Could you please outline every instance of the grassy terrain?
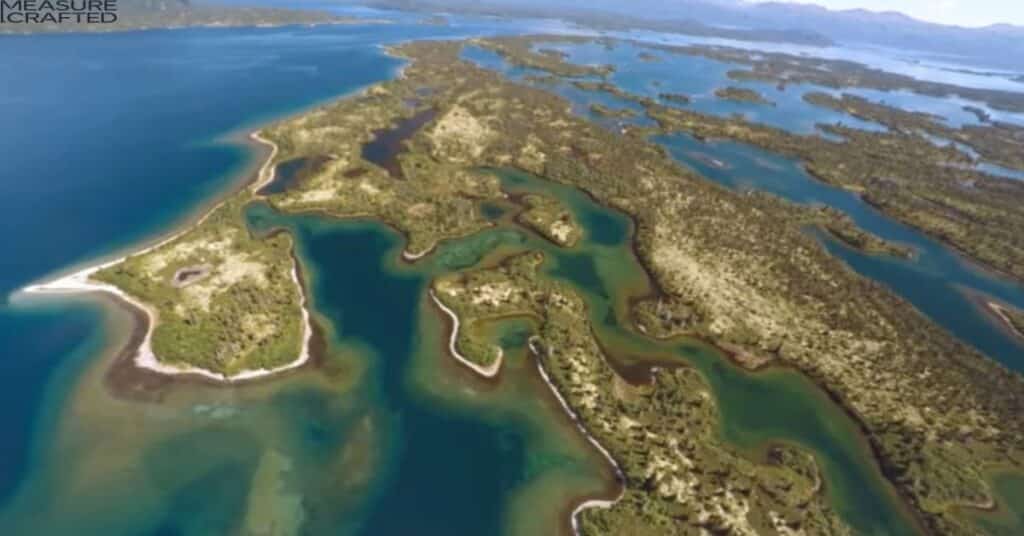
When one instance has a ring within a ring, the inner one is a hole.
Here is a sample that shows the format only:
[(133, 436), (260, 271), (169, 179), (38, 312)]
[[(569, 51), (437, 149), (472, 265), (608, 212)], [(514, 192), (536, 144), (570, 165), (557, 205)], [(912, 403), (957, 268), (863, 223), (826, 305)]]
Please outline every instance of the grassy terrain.
[[(610, 453), (624, 473), (624, 496), (612, 509), (589, 509), (581, 515), (581, 534), (688, 534), (706, 530), (770, 532), (781, 528), (798, 527), (815, 534), (844, 533), (843, 525), (824, 499), (818, 469), (811, 455), (791, 447), (777, 447), (768, 463), (756, 463), (730, 450), (719, 438), (717, 409), (707, 383), (696, 370), (684, 367), (657, 370), (650, 384), (633, 385), (621, 379), (610, 366), (592, 334), (584, 301), (569, 287), (540, 277), (537, 269), (544, 257), (534, 252), (508, 257), (497, 266), (449, 275), (434, 281), (434, 288), (440, 298), (470, 325), (499, 318), (528, 317), (539, 327), (530, 344), (555, 387), (566, 397), (581, 422)], [(467, 338), (464, 351), (478, 352), (482, 346)], [(474, 354), (481, 360), (490, 354)]]
[(216, 209), (202, 223), (164, 245), (101, 271), (94, 278), (112, 284), (150, 306), (158, 315), (151, 348), (161, 362), (192, 366), (225, 375), (232, 375), (245, 370), (280, 367), (297, 359), (303, 343), (300, 288), (292, 279), (291, 238), (283, 233), (261, 239), (250, 236), (243, 219), (244, 194), (240, 194)]
[[(908, 133), (923, 132), (946, 140), (958, 142), (971, 148), (983, 159), (1010, 168), (1024, 169), (1024, 151), (1020, 150), (1024, 140), (1024, 128), (1012, 124), (997, 122), (993, 123), (983, 119), (987, 123), (980, 125), (965, 125), (959, 128), (953, 128), (946, 125), (941, 118), (925, 113), (904, 111), (884, 104), (875, 103), (854, 95), (844, 94), (840, 99), (824, 93), (815, 92), (805, 95), (804, 99), (813, 104), (842, 111), (859, 118), (880, 123), (898, 131)], [(973, 108), (976, 114), (983, 118), (988, 117), (983, 111)]]
[(533, 194), (523, 196), (523, 202), (529, 207), (517, 217), (520, 222), (552, 242), (563, 247), (572, 247), (577, 243), (582, 235), (582, 229), (571, 212), (556, 199), (548, 196)]
[(599, 117), (603, 117), (621, 119), (627, 119), (635, 116), (637, 113), (632, 110), (624, 108), (612, 108), (599, 103), (590, 104), (590, 111)]
[(755, 104), (772, 105), (774, 104), (756, 91), (748, 88), (743, 88), (732, 86), (720, 88), (715, 91), (715, 95), (720, 99), (738, 102), (745, 102)]
[[(882, 286), (858, 276), (803, 231), (807, 224), (821, 225), (852, 243), (885, 249), (837, 214), (800, 208), (775, 198), (727, 190), (678, 165), (639, 130), (616, 134), (572, 114), (569, 102), (551, 93), (518, 85), (459, 59), (462, 42), (411, 42), (391, 50), (410, 60), (402, 77), (271, 126), (263, 134), (279, 145), (277, 162), (320, 157), (325, 164), (286, 190), (266, 197), (278, 210), (382, 219), (407, 235), (407, 252), (418, 254), (448, 238), (468, 236), (490, 225), (479, 206), (505, 198), (497, 178), (478, 169), (512, 167), (585, 191), (598, 202), (629, 214), (636, 224), (635, 250), (657, 292), (633, 305), (634, 321), (651, 335), (693, 334), (746, 357), (749, 367), (773, 361), (793, 368), (815, 380), (859, 420), (885, 472), (932, 531), (945, 534), (972, 533), (955, 513), (959, 504), (982, 504), (991, 498), (983, 470), (994, 464), (1024, 469), (1024, 380), (952, 338)], [(659, 371), (651, 386), (628, 386), (606, 363), (589, 330), (582, 300), (569, 290), (536, 277), (539, 256), (516, 257), (498, 267), (445, 276), (434, 285), (438, 296), (468, 322), (457, 346), (478, 363), (492, 362), (496, 352), (473, 329), (473, 320), (512, 315), (533, 316), (542, 326), (534, 348), (561, 394), (613, 454), (627, 476), (627, 496), (611, 510), (589, 510), (583, 519), (589, 531), (639, 534), (687, 524), (708, 512), (718, 512), (714, 525), (779, 531), (797, 521), (811, 532), (842, 532), (814, 489), (815, 475), (803, 453), (782, 452), (780, 468), (769, 468), (736, 458), (705, 432), (717, 416), (701, 375), (687, 368)], [(249, 355), (265, 356), (244, 322), (245, 310), (287, 323), (297, 317), (297, 294), (286, 295), (287, 238), (256, 242), (244, 232), (235, 199), (182, 238), (184, 258), (171, 257), (178, 267), (208, 266), (205, 276), (176, 291), (166, 278), (178, 272), (165, 265), (156, 271), (145, 254), (102, 276), (159, 308), (178, 315), (176, 297), (194, 286), (211, 289), (210, 311), (197, 316), (194, 326), (183, 321), (202, 301), (183, 302), (180, 327), (219, 349), (252, 349)], [(833, 128), (848, 140), (841, 144), (792, 135), (737, 120), (713, 118), (648, 103), (648, 110), (664, 128), (733, 139), (808, 158), (810, 169), (825, 180), (868, 191), (845, 172), (870, 165), (873, 172), (855, 175), (899, 184), (923, 181), (939, 162), (961, 162), (960, 153), (936, 147), (917, 135), (861, 133)], [(422, 110), (436, 110), (434, 117), (410, 134), (391, 155), (402, 173), (393, 173), (363, 158), (364, 145)], [(568, 73), (561, 55), (534, 52), (530, 45), (504, 39), (492, 46)], [(217, 307), (219, 295), (242, 296), (255, 284), (268, 304), (252, 309)], [(228, 284), (219, 284), (220, 266), (235, 266), (241, 256), (262, 268)], [(697, 476), (684, 463), (667, 460), (667, 452), (713, 470)], [(979, 190), (1008, 187), (973, 175)], [(658, 440), (638, 436), (631, 422), (642, 423)], [(973, 227), (998, 244), (1002, 230)], [(287, 341), (291, 329), (274, 333), (272, 341)], [(712, 493), (707, 481), (736, 493)]]
[[(738, 118), (721, 118), (650, 103), (648, 113), (666, 131), (685, 132), (700, 138), (730, 139), (801, 159), (809, 173), (821, 181), (859, 193), (868, 202), (890, 217), (917, 228), (957, 249), (982, 264), (1024, 280), (1024, 211), (1020, 202), (1024, 195), (1024, 182), (991, 176), (969, 168), (970, 157), (953, 147), (936, 145), (915, 131), (870, 132), (838, 126), (822, 127), (828, 132), (842, 137), (844, 141), (836, 142), (814, 135), (800, 135)], [(900, 122), (932, 122), (929, 118), (915, 114)]]
[[(558, 51), (547, 49), (534, 50), (533, 42), (519, 37), (498, 37), (484, 40), (475, 40), (473, 43), (493, 51), (507, 59), (514, 58), (516, 64), (529, 68), (543, 70), (559, 76), (577, 77), (584, 76), (593, 76), (604, 77), (615, 71), (611, 65), (591, 66), (581, 66), (566, 61), (566, 56)], [(567, 40), (573, 40), (573, 37), (566, 37)]]
[[(269, 197), (270, 203), (289, 212), (316, 211), (339, 217), (370, 216), (381, 219), (403, 231), (408, 238), (407, 253), (418, 254), (429, 251), (442, 239), (467, 235), (490, 225), (480, 213), (477, 201), (499, 199), (502, 195), (497, 178), (465, 166), (463, 162), (443, 162), (429, 156), (416, 136), (404, 143), (411, 149), (394, 155), (402, 172), (402, 178), (393, 177), (386, 169), (364, 160), (362, 147), (374, 138), (376, 131), (386, 130), (401, 119), (413, 116), (418, 110), (407, 105), (426, 89), (444, 94), (443, 80), (434, 80), (428, 85), (384, 83), (357, 97), (340, 101), (266, 129), (265, 135), (280, 146), (280, 160), (330, 154), (330, 164), (287, 191)], [(421, 128), (452, 144), (453, 149), (473, 151), (470, 140), (464, 148), (462, 135), (478, 136), (483, 140), (498, 134), (454, 107)]]
[[(982, 469), (995, 461), (1022, 465), (1022, 425), (1015, 416), (1024, 399), (1024, 380), (952, 338), (882, 287), (855, 274), (801, 230), (806, 221), (792, 215), (792, 204), (774, 203), (719, 187), (682, 168), (641, 136), (617, 135), (572, 115), (566, 101), (550, 93), (513, 84), (458, 59), (460, 46), (454, 43), (410, 43), (396, 51), (412, 60), (402, 84), (445, 88), (427, 99), (444, 114), (457, 109), (464, 123), (480, 126), (460, 131), (424, 129), (411, 141), (441, 165), (511, 166), (585, 190), (597, 200), (634, 216), (638, 229), (636, 250), (660, 289), (661, 317), (689, 314), (697, 334), (749, 354), (791, 365), (815, 379), (860, 419), (888, 475), (936, 531), (967, 530), (953, 513), (957, 503), (976, 503), (989, 496)], [(694, 115), (692, 129), (720, 133), (754, 128)], [(945, 153), (926, 142), (908, 140), (906, 149), (922, 152), (902, 157), (925, 163)], [(771, 139), (773, 131), (749, 130), (752, 139)], [(503, 135), (475, 135), (482, 130)], [(839, 158), (841, 150), (827, 154)]]

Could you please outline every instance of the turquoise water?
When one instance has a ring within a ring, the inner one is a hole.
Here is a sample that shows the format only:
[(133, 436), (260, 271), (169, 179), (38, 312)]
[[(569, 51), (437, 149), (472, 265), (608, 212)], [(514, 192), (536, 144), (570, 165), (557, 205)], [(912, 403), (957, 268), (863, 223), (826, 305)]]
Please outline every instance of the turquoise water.
[[(294, 236), (311, 294), (310, 301), (327, 332), (319, 367), (262, 384), (233, 389), (182, 384), (164, 389), (159, 404), (124, 401), (109, 397), (97, 382), (110, 364), (104, 359), (66, 385), (63, 404), (75, 410), (53, 416), (59, 425), (39, 435), (38, 456), (16, 498), (0, 511), (0, 532), (23, 534), (182, 534), (260, 533), (257, 529), (270, 521), (283, 533), (342, 534), (536, 534), (534, 522), (546, 532), (567, 523), (566, 509), (575, 496), (602, 492), (610, 475), (565, 417), (528, 361), (511, 362), (499, 387), (471, 378), (445, 354), (438, 313), (425, 304), (425, 285), (437, 270), (447, 270), (453, 248), (472, 248), (477, 238), (448, 245), (430, 262), (411, 268), (396, 263), (403, 245), (401, 236), (378, 223), (325, 221), (314, 217), (282, 218), (262, 204), (249, 209), (249, 222), (256, 233), (284, 227)], [(478, 246), (486, 252), (499, 242)]]
[[(91, 35), (0, 36), (5, 68), (0, 73), (0, 108), (5, 128), (0, 128), (0, 151), (5, 157), (0, 177), (0, 227), (5, 235), (6, 261), (0, 271), (0, 297), (67, 267), (117, 252), (181, 223), (207, 200), (231, 188), (239, 173), (256, 164), (250, 152), (236, 140), (255, 126), (394, 75), (401, 62), (385, 55), (379, 45), (408, 39), (558, 29), (551, 23), (465, 19), (450, 27), (407, 24), (231, 29), (195, 29)], [(30, 436), (45, 413), (43, 395), (61, 363), (85, 343), (104, 321), (97, 309), (53, 304), (41, 309), (30, 303), (13, 304), (0, 303), (0, 392), (5, 393), (0, 419), (4, 432), (0, 444), (0, 498), (8, 496), (21, 477), (29, 455)]]
[(913, 534), (914, 530), (901, 503), (880, 473), (856, 425), (813, 383), (792, 371), (776, 370), (753, 374), (741, 370), (707, 347), (695, 344), (676, 345), (651, 341), (628, 328), (627, 299), (631, 293), (646, 292), (637, 282), (646, 281), (646, 275), (630, 251), (631, 221), (624, 215), (599, 206), (583, 193), (567, 187), (549, 184), (518, 172), (502, 172), (501, 176), (506, 189), (513, 191), (538, 191), (556, 196), (568, 205), (576, 217), (587, 229), (587, 239), (581, 247), (565, 250), (540, 242), (533, 247), (543, 249), (547, 257), (544, 270), (551, 276), (569, 283), (585, 296), (595, 330), (603, 348), (610, 348), (614, 356), (672, 356), (651, 361), (656, 364), (686, 362), (695, 366), (705, 375), (715, 394), (722, 420), (720, 433), (731, 445), (755, 456), (768, 445), (780, 441), (797, 444), (812, 451), (822, 468), (825, 488), (844, 519), (862, 534)]
[[(423, 284), (436, 271), (470, 266), (496, 247), (540, 243), (521, 232), (501, 229), (444, 247), (415, 269), (396, 265), (399, 238), (381, 226), (361, 223), (333, 224), (311, 218), (281, 219), (257, 206), (251, 214), (257, 227), (282, 223), (295, 233), (329, 344), (320, 368), (236, 390), (188, 384), (157, 389), (161, 403), (140, 403), (109, 397), (103, 384), (113, 351), (126, 340), (126, 314), (84, 299), (5, 303), (0, 309), (0, 421), (4, 431), (0, 445), (0, 532), (11, 534), (214, 534), (263, 527), (267, 517), (314, 533), (537, 534), (566, 522), (564, 507), (578, 494), (596, 494), (607, 482), (606, 470), (567, 425), (525, 358), (509, 358), (509, 372), (498, 386), (479, 383), (443, 355), (443, 328), (435, 311), (423, 305)], [(1, 36), (0, 48), (10, 68), (0, 71), (0, 111), (12, 128), (0, 129), (5, 165), (0, 186), (0, 213), (10, 261), (0, 272), (0, 295), (76, 263), (113, 253), (173, 226), (211, 197), (230, 188), (238, 172), (253, 165), (250, 152), (228, 138), (261, 123), (393, 75), (400, 62), (384, 55), (378, 45), (407, 39), (561, 29), (552, 23), (458, 19), (449, 27), (415, 25), (403, 18), (398, 24), (306, 28), (186, 30), (99, 35)], [(771, 378), (750, 380), (790, 410), (771, 414), (810, 423), (799, 433), (757, 422), (732, 421), (751, 430), (746, 439), (726, 430), (737, 443), (757, 444), (784, 431), (818, 451), (838, 489), (879, 486), (878, 479), (850, 442), (824, 432), (836, 413), (806, 410), (824, 402), (809, 397), (807, 381), (787, 395)], [(584, 286), (595, 304), (621, 298), (620, 281), (602, 271), (620, 261), (624, 227), (605, 212), (592, 210), (579, 214), (599, 255), (565, 254), (551, 264), (551, 274)], [(851, 512), (882, 511), (895, 516), (878, 494), (860, 492), (846, 503)], [(618, 325), (610, 305), (599, 318), (602, 326)], [(729, 374), (706, 370), (713, 383), (726, 385)], [(737, 393), (735, 408), (760, 401)], [(631, 104), (589, 96), (616, 108)], [(502, 218), (502, 207), (491, 207), (489, 217)], [(809, 123), (792, 119), (791, 127), (807, 129)]]
[[(681, 134), (655, 137), (654, 141), (666, 147), (674, 158), (708, 178), (731, 188), (764, 190), (801, 204), (824, 204), (846, 212), (862, 228), (888, 240), (913, 246), (918, 254), (911, 260), (867, 255), (825, 238), (826, 247), (860, 273), (884, 284), (954, 335), (1010, 368), (1024, 372), (1024, 343), (993, 322), (963, 291), (969, 290), (1024, 308), (1024, 286), (981, 269), (938, 241), (880, 214), (854, 194), (813, 180), (795, 161), (748, 145), (723, 141), (705, 143)], [(569, 54), (570, 62), (590, 64), (612, 63), (618, 67), (612, 80), (626, 91), (650, 95), (667, 89), (704, 97), (721, 84), (729, 65), (719, 62), (653, 51), (660, 61), (646, 62), (635, 60), (642, 48), (620, 44), (609, 50), (600, 44), (560, 45), (555, 47)], [(775, 126), (795, 131), (805, 131), (816, 123), (840, 121), (851, 126), (859, 126), (848, 116), (812, 106), (799, 99), (800, 91), (819, 88), (804, 85), (781, 92), (768, 88), (760, 88), (769, 99), (786, 93), (775, 108), (750, 118), (772, 124), (771, 114), (779, 113)], [(936, 99), (903, 92), (897, 95), (900, 104), (914, 103), (919, 109), (935, 113), (959, 109), (960, 101)], [(520, 79), (527, 70), (513, 67), (495, 54), (479, 49), (467, 52), (467, 58)], [(584, 108), (595, 98), (607, 103), (626, 102), (603, 92), (588, 92), (558, 87), (559, 93), (572, 101), (577, 112), (586, 115)], [(748, 107), (771, 108), (760, 105), (722, 102), (713, 98), (702, 104), (698, 98), (690, 107), (702, 112), (728, 115)], [(651, 80), (668, 80), (652, 92)], [(945, 103), (936, 109), (937, 100)]]
[[(255, 31), (209, 30), (112, 34), (101, 36), (2, 36), (0, 42), (8, 67), (0, 75), (5, 91), (0, 106), (7, 128), (0, 129), (0, 150), (6, 157), (0, 188), (0, 210), (9, 260), (0, 273), (0, 294), (6, 296), (14, 289), (69, 265), (118, 250), (172, 224), (210, 196), (229, 187), (233, 176), (248, 164), (249, 154), (243, 147), (227, 142), (224, 136), (274, 115), (279, 115), (389, 76), (399, 63), (380, 54), (368, 40), (377, 40), (369, 30), (347, 36), (351, 73), (337, 69), (337, 50), (318, 50), (314, 36), (294, 40), (289, 29)], [(6, 496), (19, 478), (26, 462), (28, 442), (44, 389), (61, 359), (96, 330), (102, 318), (94, 311), (68, 310), (63, 317), (56, 305), (43, 315), (27, 304), (0, 307), (0, 368), (5, 396), (3, 458), (0, 467), (0, 496)]]

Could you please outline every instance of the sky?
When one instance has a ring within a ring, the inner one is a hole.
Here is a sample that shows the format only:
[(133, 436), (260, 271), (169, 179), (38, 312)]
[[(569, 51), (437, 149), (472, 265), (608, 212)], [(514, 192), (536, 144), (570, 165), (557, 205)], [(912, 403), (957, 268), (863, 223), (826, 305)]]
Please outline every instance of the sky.
[(1024, 26), (1024, 0), (783, 0), (793, 2), (818, 4), (831, 9), (848, 9), (861, 8), (877, 11), (899, 11), (916, 18), (931, 22), (975, 27), (998, 23), (1007, 23)]

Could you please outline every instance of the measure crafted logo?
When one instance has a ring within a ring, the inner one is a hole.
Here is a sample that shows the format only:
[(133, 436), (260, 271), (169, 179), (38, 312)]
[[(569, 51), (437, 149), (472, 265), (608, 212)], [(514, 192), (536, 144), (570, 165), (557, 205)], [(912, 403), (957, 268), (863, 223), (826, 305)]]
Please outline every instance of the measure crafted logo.
[(109, 24), (117, 21), (117, 0), (0, 0), (0, 23), (13, 24)]

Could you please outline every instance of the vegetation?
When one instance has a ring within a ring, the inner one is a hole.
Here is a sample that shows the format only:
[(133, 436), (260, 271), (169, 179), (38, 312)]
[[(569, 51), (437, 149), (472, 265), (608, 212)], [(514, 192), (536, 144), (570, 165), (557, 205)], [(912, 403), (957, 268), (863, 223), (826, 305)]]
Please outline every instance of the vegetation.
[(300, 289), (292, 277), (291, 238), (283, 233), (261, 239), (251, 236), (245, 225), (242, 208), (247, 199), (240, 194), (216, 209), (200, 224), (160, 247), (130, 257), (123, 262), (98, 272), (93, 278), (116, 286), (151, 307), (157, 320), (152, 339), (152, 350), (159, 360), (167, 364), (191, 366), (228, 376), (247, 370), (276, 368), (296, 360), (304, 344)]
[(719, 98), (725, 100), (730, 100), (738, 102), (744, 102), (756, 104), (770, 105), (774, 105), (772, 102), (764, 98), (761, 94), (754, 90), (747, 88), (743, 88), (732, 86), (721, 88), (715, 91), (715, 95)]
[(606, 81), (600, 82), (575, 80), (571, 83), (576, 87), (585, 91), (602, 91), (615, 96), (621, 99), (631, 101), (643, 105), (654, 102), (651, 98), (630, 93), (623, 91), (612, 83)]
[[(592, 66), (582, 66), (570, 63), (566, 61), (567, 56), (551, 50), (543, 51), (535, 51), (532, 40), (517, 36), (512, 37), (498, 37), (473, 41), (478, 45), (497, 53), (511, 63), (519, 66), (547, 71), (558, 76), (575, 77), (595, 76), (604, 77), (614, 72), (614, 67), (610, 65)], [(580, 38), (579, 41), (589, 41), (589, 38)], [(565, 37), (564, 40), (572, 40), (572, 37)]]
[[(362, 148), (393, 126), (419, 113), (406, 105), (420, 87), (397, 83), (384, 83), (354, 98), (340, 101), (266, 129), (265, 136), (279, 145), (281, 160), (325, 154), (333, 155), (328, 165), (281, 194), (270, 197), (270, 202), (281, 210), (322, 212), (338, 217), (370, 216), (381, 219), (403, 231), (408, 236), (407, 255), (416, 256), (431, 250), (442, 239), (471, 234), (490, 225), (480, 212), (477, 201), (488, 199), (495, 200), (502, 196), (497, 178), (453, 162), (442, 163), (426, 154), (422, 139), (424, 130), (431, 132), (440, 145), (474, 152), (472, 146), (498, 134), (487, 125), (480, 123), (455, 106), (409, 134), (410, 139), (391, 149), (389, 157), (400, 172), (386, 169), (366, 160)], [(440, 79), (433, 79), (430, 86), (440, 95), (447, 93)]]
[(595, 103), (590, 106), (591, 112), (600, 117), (623, 119), (627, 119), (635, 116), (636, 112), (627, 108), (611, 108), (599, 103)]
[[(768, 533), (789, 528), (820, 534), (849, 532), (824, 498), (818, 469), (811, 455), (791, 447), (777, 447), (768, 461), (758, 464), (732, 451), (719, 437), (717, 409), (709, 387), (698, 371), (688, 367), (667, 367), (654, 372), (650, 382), (637, 385), (623, 380), (612, 368), (593, 336), (584, 301), (570, 287), (539, 277), (537, 269), (544, 259), (540, 253), (531, 252), (507, 258), (495, 267), (449, 275), (434, 281), (435, 292), (469, 325), (511, 317), (529, 317), (539, 328), (529, 343), (551, 383), (566, 400), (582, 426), (609, 452), (621, 471), (623, 497), (610, 509), (588, 509), (580, 515), (580, 534), (698, 533), (703, 530)], [(466, 348), (478, 349), (482, 344), (467, 341)]]
[[(931, 122), (930, 116), (900, 112), (892, 121), (908, 126), (906, 131), (872, 132), (838, 126), (822, 126), (826, 132), (840, 136), (843, 141), (836, 142), (814, 135), (801, 135), (733, 117), (722, 118), (650, 103), (647, 112), (664, 130), (685, 132), (703, 139), (729, 139), (753, 145), (802, 160), (808, 172), (821, 181), (859, 193), (863, 199), (889, 216), (923, 231), (947, 243), (980, 263), (1024, 280), (1024, 212), (1019, 201), (1024, 195), (1024, 182), (991, 176), (972, 169), (970, 157), (953, 146), (938, 146), (918, 132), (920, 127)], [(820, 97), (810, 97), (817, 103)]]
[(659, 98), (668, 102), (680, 104), (689, 104), (691, 101), (690, 97), (684, 94), (676, 93), (660, 93)]
[(803, 98), (813, 104), (842, 111), (859, 118), (883, 124), (898, 131), (907, 133), (922, 132), (952, 142), (957, 142), (969, 147), (984, 159), (1011, 168), (1024, 169), (1024, 151), (1019, 150), (1024, 141), (1024, 128), (1009, 123), (997, 122), (980, 125), (966, 125), (958, 129), (947, 126), (939, 117), (924, 113), (908, 112), (882, 104), (875, 103), (856, 96), (844, 94), (840, 99), (824, 93), (809, 93)]
[(921, 80), (905, 75), (885, 71), (847, 60), (830, 59), (774, 52), (754, 51), (723, 46), (693, 45), (680, 46), (670, 45), (643, 45), (667, 52), (700, 56), (719, 61), (747, 65), (749, 69), (729, 71), (728, 76), (736, 81), (756, 81), (773, 82), (781, 85), (807, 83), (836, 89), (847, 88), (866, 88), (887, 91), (908, 90), (919, 94), (940, 97), (958, 96), (965, 99), (982, 102), (995, 109), (1016, 112), (1024, 112), (1024, 94), (1010, 91), (959, 86), (951, 84)]
[[(458, 131), (458, 141), (429, 128), (411, 140), (441, 165), (511, 166), (588, 191), (596, 200), (630, 214), (637, 224), (636, 251), (655, 281), (663, 317), (675, 318), (677, 307), (689, 314), (696, 333), (707, 339), (795, 367), (819, 382), (860, 420), (887, 474), (935, 532), (969, 531), (953, 513), (957, 504), (979, 504), (990, 498), (982, 470), (993, 462), (1021, 467), (1024, 430), (1016, 415), (1024, 399), (1024, 380), (955, 340), (879, 285), (859, 277), (804, 232), (785, 203), (774, 208), (758, 197), (726, 190), (683, 168), (642, 136), (619, 135), (570, 114), (568, 102), (548, 92), (513, 84), (493, 73), (459, 60), (459, 44), (422, 42), (403, 45), (395, 51), (413, 60), (399, 84), (443, 86), (430, 103), (444, 114), (455, 108), (470, 121), (502, 136), (478, 136), (474, 129)], [(818, 164), (844, 169), (857, 162), (858, 147), (870, 147), (874, 154), (893, 142), (833, 126), (848, 142), (832, 144), (817, 137), (790, 137), (753, 125), (653, 105), (650, 113), (667, 125), (710, 137), (730, 137), (803, 155), (789, 143), (821, 148), (825, 155), (808, 167), (819, 174)], [(958, 152), (938, 148), (919, 137), (903, 136), (899, 154), (885, 156), (921, 172), (922, 163), (962, 159)], [(872, 170), (863, 177), (879, 176), (877, 157), (871, 156)], [(571, 401), (580, 395), (566, 392)]]
[(573, 247), (582, 236), (582, 230), (572, 213), (556, 199), (547, 196), (535, 194), (530, 194), (523, 197), (523, 202), (529, 207), (517, 217), (519, 221), (555, 244), (564, 247)]
[[(594, 200), (629, 214), (635, 222), (635, 250), (657, 291), (633, 304), (633, 321), (651, 336), (697, 335), (735, 353), (750, 368), (772, 360), (803, 372), (821, 385), (860, 422), (886, 474), (934, 533), (959, 534), (972, 532), (955, 513), (959, 506), (984, 504), (992, 499), (983, 474), (992, 465), (1024, 469), (1024, 380), (955, 340), (882, 286), (858, 276), (803, 230), (809, 224), (822, 225), (852, 242), (871, 242), (837, 214), (800, 209), (775, 198), (727, 190), (680, 166), (638, 128), (620, 135), (573, 115), (568, 102), (552, 93), (515, 84), (460, 59), (462, 43), (421, 41), (399, 45), (390, 51), (411, 60), (401, 78), (274, 125), (264, 133), (280, 147), (275, 163), (326, 155), (325, 164), (300, 182), (267, 199), (283, 212), (322, 211), (339, 217), (380, 217), (406, 234), (412, 254), (426, 251), (445, 238), (469, 235), (491, 224), (480, 213), (480, 204), (504, 198), (498, 179), (477, 170), (483, 167), (513, 167), (586, 191)], [(457, 347), (477, 362), (493, 362), (494, 350), (474, 336), (473, 322), (505, 316), (532, 316), (541, 328), (531, 345), (556, 388), (586, 427), (622, 466), (626, 495), (609, 510), (587, 510), (580, 521), (585, 531), (638, 534), (674, 527), (680, 532), (702, 530), (843, 532), (817, 490), (816, 471), (804, 453), (782, 449), (773, 464), (755, 464), (730, 452), (709, 432), (718, 416), (703, 379), (691, 368), (661, 369), (647, 386), (626, 385), (610, 368), (590, 331), (583, 301), (569, 289), (537, 277), (538, 254), (528, 254), (489, 268), (443, 277), (433, 284), (438, 298), (466, 322)], [(950, 243), (1013, 272), (1012, 232), (1020, 228), (1012, 203), (1016, 186), (948, 165), (967, 161), (963, 153), (906, 133), (869, 133), (829, 126), (844, 142), (795, 135), (738, 120), (705, 116), (647, 101), (648, 112), (664, 129), (739, 140), (805, 159), (809, 170), (826, 181), (856, 190), (888, 212), (931, 232), (948, 231)], [(188, 266), (219, 265), (244, 254), (265, 267), (287, 257), (281, 249), (250, 251), (265, 244), (229, 230), (240, 225), (237, 200), (223, 206), (237, 218), (214, 217), (182, 237), (192, 250), (222, 252), (186, 261)], [(437, 111), (391, 154), (401, 173), (392, 173), (363, 157), (363, 148), (383, 131), (426, 109)], [(594, 67), (570, 66), (554, 55), (534, 52), (529, 41), (503, 38), (474, 42), (571, 76), (594, 75)], [(157, 280), (135, 281), (143, 272), (135, 268), (115, 282), (135, 295)], [(164, 293), (154, 292), (145, 301), (173, 310)], [(955, 182), (974, 180), (968, 194), (953, 196)], [(212, 248), (206, 234), (230, 239), (224, 249)], [(275, 265), (273, 282), (283, 281), (290, 265)], [(272, 285), (261, 288), (260, 297), (278, 296)], [(212, 271), (183, 289), (215, 279)]]

